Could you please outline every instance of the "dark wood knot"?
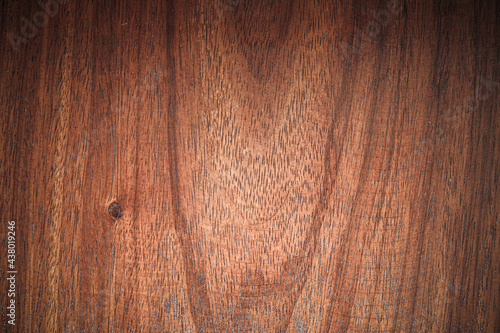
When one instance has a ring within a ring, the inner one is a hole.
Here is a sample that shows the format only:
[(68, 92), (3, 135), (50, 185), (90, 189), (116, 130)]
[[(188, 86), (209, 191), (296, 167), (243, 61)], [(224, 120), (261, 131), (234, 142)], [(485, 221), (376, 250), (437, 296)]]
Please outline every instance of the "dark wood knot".
[(112, 203), (111, 203), (108, 208), (108, 212), (115, 220), (119, 218), (121, 215), (121, 209), (120, 205), (116, 202)]

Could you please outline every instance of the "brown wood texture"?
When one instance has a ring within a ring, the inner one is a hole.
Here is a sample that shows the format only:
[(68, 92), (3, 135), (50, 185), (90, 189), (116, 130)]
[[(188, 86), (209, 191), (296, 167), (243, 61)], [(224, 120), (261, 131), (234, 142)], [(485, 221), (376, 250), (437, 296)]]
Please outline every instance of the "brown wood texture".
[[(27, 332), (500, 332), (500, 107), (500, 3), (494, 0), (474, 1), (244, 1), (52, 1), (44, 10), (37, 1), (1, 1), (0, 96), (0, 203), (2, 258), (0, 263), (2, 331)], [(7, 221), (16, 220), (16, 326), (8, 325)]]

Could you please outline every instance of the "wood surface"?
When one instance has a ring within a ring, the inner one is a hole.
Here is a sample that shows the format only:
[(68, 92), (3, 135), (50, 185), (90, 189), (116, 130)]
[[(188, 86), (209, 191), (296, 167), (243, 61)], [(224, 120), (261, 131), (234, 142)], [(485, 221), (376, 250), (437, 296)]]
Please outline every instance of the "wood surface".
[(0, 205), (2, 254), (7, 252), (7, 221), (16, 220), (16, 326), (7, 324), (7, 258), (0, 261), (2, 331), (27, 332), (500, 332), (500, 323), (500, 43), (500, 3), (494, 0), (474, 1), (328, 1), (179, 0), (175, 1), (62, 1), (44, 11), (37, 1), (1, 1), (0, 96)]

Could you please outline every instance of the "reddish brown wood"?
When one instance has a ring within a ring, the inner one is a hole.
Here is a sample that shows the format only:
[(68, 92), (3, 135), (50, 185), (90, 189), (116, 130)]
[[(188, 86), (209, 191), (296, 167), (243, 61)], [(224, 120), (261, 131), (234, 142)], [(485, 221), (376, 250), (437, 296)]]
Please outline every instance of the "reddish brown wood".
[[(0, 4), (2, 44), (0, 58), (2, 120), (0, 126), (0, 205), (2, 251), (7, 252), (8, 221), (16, 220), (16, 327), (7, 324), (8, 282), (1, 292), (2, 330), (25, 332), (109, 331), (180, 332), (340, 332), (495, 332), (500, 330), (500, 238), (497, 230), (500, 212), (499, 3), (493, 0), (452, 2), (424, 1), (189, 1), (100, 2), (62, 1), (45, 15), (37, 2), (9, 1)], [(0, 278), (7, 282), (7, 258), (1, 257)]]

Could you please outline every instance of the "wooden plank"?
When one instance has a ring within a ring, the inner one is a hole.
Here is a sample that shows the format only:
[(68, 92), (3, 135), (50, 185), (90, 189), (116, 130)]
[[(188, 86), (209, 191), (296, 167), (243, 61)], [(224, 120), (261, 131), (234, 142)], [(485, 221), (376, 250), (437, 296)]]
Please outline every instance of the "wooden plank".
[[(241, 0), (108, 2), (50, 0), (47, 6), (27, 1), (1, 3), (1, 30), (0, 71), (2, 116), (0, 142), (0, 204), (2, 251), (8, 254), (10, 221), (15, 221), (15, 262), (2, 257), (0, 277), (5, 283), (1, 295), (3, 331), (79, 331), (212, 332), (216, 331), (343, 332), (500, 331), (500, 238), (497, 230), (500, 211), (499, 22), (497, 1), (489, 0), (454, 3), (431, 1), (246, 1)], [(15, 300), (15, 318), (9, 317), (11, 300)], [(16, 297), (8, 296), (11, 275)]]

